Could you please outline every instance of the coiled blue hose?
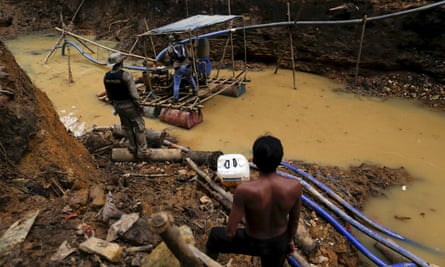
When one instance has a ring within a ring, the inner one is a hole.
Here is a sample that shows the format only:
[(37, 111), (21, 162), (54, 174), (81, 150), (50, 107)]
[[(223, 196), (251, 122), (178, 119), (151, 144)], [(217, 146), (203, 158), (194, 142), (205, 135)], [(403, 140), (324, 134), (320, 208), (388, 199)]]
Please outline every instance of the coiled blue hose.
[(349, 242), (353, 245), (360, 251), (368, 258), (378, 266), (385, 266), (389, 265), (375, 255), (369, 250), (352, 235), (349, 231), (327, 212), (323, 209), (311, 199), (304, 195), (302, 197), (303, 202), (313, 209), (328, 221), (332, 225), (343, 235), (347, 238)]
[(358, 217), (360, 219), (367, 223), (371, 226), (385, 234), (389, 236), (416, 246), (423, 249), (436, 253), (441, 253), (441, 251), (429, 247), (407, 238), (399, 234), (394, 232), (387, 228), (379, 224), (368, 217), (354, 207), (342, 198), (328, 187), (309, 174), (305, 172), (297, 167), (287, 162), (283, 161), (280, 163), (287, 168), (305, 177), (317, 186), (324, 191), (331, 197), (338, 202), (348, 210)]
[(352, 218), (343, 211), (334, 205), (328, 200), (324, 197), (310, 185), (300, 178), (281, 171), (276, 172), (285, 177), (290, 178), (298, 179), (305, 189), (309, 190), (309, 192), (320, 200), (339, 216), (341, 217), (350, 224), (365, 234), (388, 247), (412, 261), (419, 266), (425, 267), (429, 267), (430, 264), (408, 251), (393, 242), (390, 241), (379, 235)]

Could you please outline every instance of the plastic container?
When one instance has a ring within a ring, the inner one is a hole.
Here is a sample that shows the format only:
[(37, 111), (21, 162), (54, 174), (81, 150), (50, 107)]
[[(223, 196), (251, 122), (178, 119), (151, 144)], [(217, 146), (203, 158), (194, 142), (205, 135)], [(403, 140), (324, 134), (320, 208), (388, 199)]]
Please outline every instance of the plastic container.
[(226, 186), (235, 186), (243, 182), (250, 180), (250, 166), (248, 161), (243, 155), (239, 154), (225, 154), (218, 157), (217, 164), (217, 174), (222, 180), (222, 184)]

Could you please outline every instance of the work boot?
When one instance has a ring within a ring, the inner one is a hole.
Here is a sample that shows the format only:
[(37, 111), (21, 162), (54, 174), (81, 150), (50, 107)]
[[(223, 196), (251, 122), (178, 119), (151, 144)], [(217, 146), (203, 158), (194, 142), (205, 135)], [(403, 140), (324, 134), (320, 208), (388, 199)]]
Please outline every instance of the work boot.
[(145, 128), (143, 131), (139, 131), (136, 129), (135, 137), (137, 144), (137, 149), (136, 158), (148, 158), (151, 153), (152, 152), (148, 149), (147, 148), (147, 144), (145, 132)]
[(130, 130), (126, 130), (128, 140), (129, 144), (128, 143), (128, 148), (131, 153), (135, 154), (137, 149), (136, 148), (136, 142), (135, 137), (132, 131)]
[(128, 150), (129, 150), (131, 154), (136, 155), (137, 150), (136, 147), (128, 146)]
[(151, 150), (149, 149), (145, 149), (147, 150), (139, 151), (136, 153), (136, 158), (139, 159), (147, 159), (149, 158), (151, 154)]

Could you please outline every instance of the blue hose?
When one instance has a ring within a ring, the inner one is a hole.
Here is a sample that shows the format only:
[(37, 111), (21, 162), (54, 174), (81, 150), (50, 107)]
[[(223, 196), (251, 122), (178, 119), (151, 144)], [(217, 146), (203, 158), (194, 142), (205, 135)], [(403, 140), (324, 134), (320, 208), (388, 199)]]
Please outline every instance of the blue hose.
[[(95, 59), (83, 51), (83, 49), (73, 42), (68, 40), (65, 40), (62, 46), (62, 56), (65, 56), (65, 49), (66, 45), (70, 45), (80, 52), (81, 56), (82, 55), (90, 61), (94, 63), (100, 65), (104, 66), (108, 65), (104, 62), (99, 61)], [(124, 65), (123, 68), (131, 70), (144, 71), (148, 70), (147, 69), (146, 67), (140, 66), (130, 66)]]
[(342, 234), (349, 240), (352, 245), (353, 245), (374, 263), (379, 266), (387, 266), (387, 264), (372, 253), (352, 235), (349, 231), (327, 212), (324, 210), (312, 200), (304, 195), (302, 195), (303, 202), (309, 206), (314, 210), (325, 218), (331, 224)]
[(280, 164), (299, 174), (309, 179), (313, 183), (323, 190), (331, 197), (342, 205), (348, 210), (350, 211), (359, 218), (378, 230), (389, 236), (416, 246), (423, 249), (433, 252), (438, 253), (442, 253), (437, 250), (416, 242), (396, 233), (374, 221), (362, 213), (342, 198), (328, 187), (309, 174), (301, 170), (295, 166), (287, 162), (283, 161)]
[[(190, 39), (185, 39), (180, 42), (182, 43), (186, 43), (193, 39), (199, 39), (212, 37), (233, 32), (273, 27), (287, 27), (295, 25), (325, 25), (346, 24), (350, 24), (363, 23), (363, 19), (361, 17), (360, 19), (342, 20), (336, 20), (328, 21), (324, 20), (296, 21), (290, 21), (276, 22), (246, 26), (225, 29), (217, 31), (196, 36)], [(430, 4), (416, 8), (401, 11), (389, 14), (381, 15), (382, 16), (369, 17), (365, 20), (370, 21), (375, 21), (407, 14), (410, 13), (421, 11), (445, 5), (445, 1), (441, 1), (434, 3)], [(160, 60), (167, 50), (165, 47), (156, 57), (156, 61)]]
[(296, 259), (289, 255), (287, 258), (289, 264), (294, 267), (301, 267), (301, 266)]
[(339, 216), (356, 228), (370, 237), (397, 252), (412, 261), (419, 266), (427, 267), (431, 266), (427, 262), (408, 251), (393, 242), (390, 241), (379, 235), (352, 218), (348, 215), (342, 210), (338, 208), (325, 198), (317, 191), (310, 185), (303, 180), (297, 177), (281, 171), (276, 172), (285, 177), (290, 178), (298, 179), (305, 189), (309, 190), (309, 192), (315, 196), (320, 200), (334, 212)]

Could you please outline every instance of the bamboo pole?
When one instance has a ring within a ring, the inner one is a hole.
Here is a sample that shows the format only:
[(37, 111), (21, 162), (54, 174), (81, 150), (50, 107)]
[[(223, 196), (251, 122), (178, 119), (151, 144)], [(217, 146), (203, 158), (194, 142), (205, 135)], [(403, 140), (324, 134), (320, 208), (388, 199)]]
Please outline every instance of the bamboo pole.
[[(152, 48), (154, 55), (156, 56), (157, 54), (153, 39), (151, 35), (149, 35), (149, 37)], [(149, 29), (149, 28), (146, 18), (144, 18), (144, 22), (146, 30), (147, 32)], [(144, 51), (146, 51), (145, 47), (144, 46)], [(145, 54), (146, 56), (146, 53)]]
[(60, 17), (63, 28), (61, 36), (59, 36), (58, 40), (57, 40), (55, 45), (50, 52), (49, 52), (44, 61), (44, 64), (46, 64), (49, 59), (49, 58), (55, 51), (59, 46), (61, 40), (65, 38), (65, 29), (70, 30), (73, 26), (73, 22), (78, 13), (83, 5), (83, 4), (85, 0), (82, 0), (74, 14), (68, 26), (67, 26), (64, 24), (62, 15), (60, 13)]
[[(233, 38), (233, 34), (231, 30), (230, 32), (230, 36), (231, 50), (232, 68), (232, 77), (236, 76), (235, 75), (235, 64), (234, 55)], [(231, 15), (231, 4), (230, 0), (228, 0), (228, 14)], [(230, 29), (231, 29), (233, 25), (233, 21), (230, 21)]]
[(141, 59), (147, 59), (151, 61), (155, 61), (155, 59), (150, 58), (146, 58), (146, 57), (130, 53), (128, 53), (111, 48), (108, 47), (93, 41), (89, 40), (88, 39), (81, 36), (65, 30), (58, 27), (55, 27), (56, 30), (62, 32), (63, 32), (67, 35), (69, 35), (73, 37), (78, 38), (82, 40), (92, 44), (96, 46), (112, 52), (118, 52), (122, 54), (123, 55)]
[(74, 83), (71, 67), (71, 55), (69, 45), (68, 48), (68, 82), (70, 83)]
[(363, 44), (365, 31), (367, 19), (367, 15), (364, 15), (363, 19), (361, 35), (360, 40), (359, 52), (358, 53), (356, 66), (355, 71), (355, 83), (357, 83), (359, 68), (359, 67), (361, 56)]
[[(289, 31), (290, 46), (291, 56), (293, 80), (293, 89), (296, 89), (295, 80), (295, 62), (294, 57), (293, 40), (292, 31)], [(287, 4), (287, 10), (288, 20), (290, 23), (290, 17), (291, 19), (290, 12), (290, 1), (288, 1)]]
[(215, 77), (215, 79), (218, 79), (220, 70), (224, 60), (227, 48), (229, 44), (230, 38), (228, 38), (224, 47), (223, 53), (218, 66), (217, 73)]

